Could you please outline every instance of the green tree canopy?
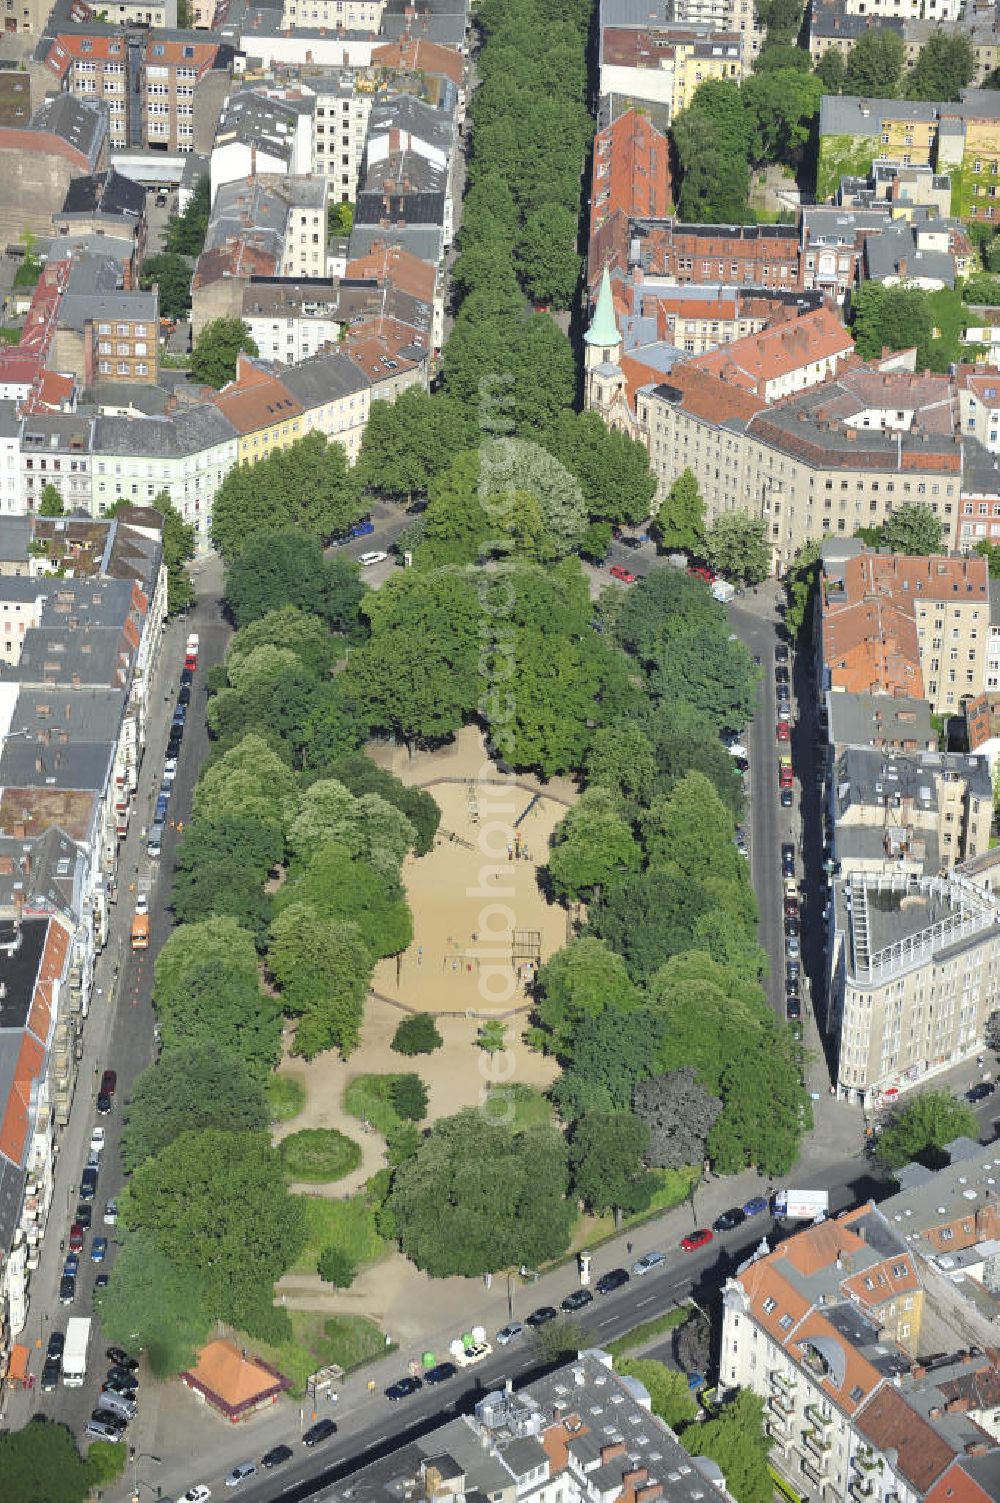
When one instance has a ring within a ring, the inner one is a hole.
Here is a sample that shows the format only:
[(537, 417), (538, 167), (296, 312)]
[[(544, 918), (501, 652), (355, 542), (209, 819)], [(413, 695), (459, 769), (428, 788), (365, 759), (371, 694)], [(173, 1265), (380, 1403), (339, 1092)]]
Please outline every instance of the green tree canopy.
[(730, 580), (750, 584), (760, 583), (770, 573), (771, 553), (765, 521), (746, 512), (733, 511), (721, 513), (705, 533), (705, 551), (710, 563)]
[(652, 798), (659, 780), (659, 771), (653, 743), (637, 723), (625, 721), (603, 727), (595, 733), (586, 764), (587, 785), (605, 788), (626, 806), (647, 806)]
[(676, 783), (669, 795), (662, 795), (655, 800), (643, 824), (643, 836), (649, 859), (658, 863), (670, 863), (683, 874), (697, 880), (713, 877), (728, 881), (735, 880), (740, 873), (739, 858), (733, 844), (733, 819), (710, 780), (701, 772), (692, 770)]
[(574, 1193), (591, 1209), (598, 1212), (634, 1213), (647, 1208), (654, 1184), (645, 1167), (644, 1161), (649, 1145), (649, 1131), (644, 1122), (630, 1111), (614, 1113), (587, 1112), (574, 1125), (570, 1149), (571, 1182)]
[(204, 326), (193, 348), (189, 368), (191, 380), (219, 389), (235, 379), (239, 353), (257, 357), (259, 351), (247, 325), (238, 318), (223, 317), (211, 321)]
[(916, 61), (905, 81), (905, 97), (914, 100), (959, 100), (962, 90), (972, 83), (976, 70), (975, 52), (970, 38), (961, 31), (949, 32), (934, 30), (921, 48)]
[(192, 264), (188, 257), (171, 250), (145, 257), (140, 278), (140, 286), (145, 290), (157, 285), (159, 290), (159, 308), (161, 316), (178, 321), (187, 317), (191, 307)]
[(262, 1083), (251, 1074), (243, 1059), (209, 1038), (165, 1050), (160, 1060), (139, 1075), (125, 1109), (122, 1137), (122, 1159), (127, 1173), (174, 1141), (183, 1132), (216, 1126), (234, 1131), (253, 1131), (266, 1128), (271, 1116)]
[(184, 1133), (155, 1157), (138, 1167), (121, 1199), (120, 1214), (129, 1231), (148, 1233), (180, 1273), (194, 1275), (199, 1281), (209, 1313), (252, 1333), (270, 1334), (274, 1331), (273, 1284), (295, 1259), (305, 1240), (303, 1201), (287, 1193), (279, 1157), (266, 1134), (209, 1129)]
[(697, 1416), (697, 1404), (684, 1374), (668, 1367), (662, 1362), (651, 1359), (627, 1359), (615, 1361), (615, 1371), (621, 1375), (634, 1378), (643, 1384), (649, 1394), (653, 1413), (677, 1432)]
[(325, 1049), (337, 1047), (345, 1058), (358, 1044), (365, 997), (370, 983), (373, 958), (356, 922), (329, 920), (308, 902), (292, 902), (282, 909), (272, 925), (268, 953), (268, 967), (281, 988), (281, 1003), (286, 1012), (299, 1018), (293, 1052), (308, 1059)]
[(657, 513), (655, 527), (660, 544), (665, 551), (680, 549), (695, 552), (701, 547), (705, 528), (705, 505), (693, 472), (688, 468), (683, 471), (672, 484)]
[(623, 960), (602, 941), (588, 934), (574, 939), (551, 957), (539, 971), (536, 988), (538, 1020), (550, 1037), (552, 1053), (565, 1054), (575, 1040), (581, 1019), (602, 1013), (606, 1008), (611, 1012), (627, 1012), (637, 1010), (643, 997), (629, 977)]
[(945, 1158), (941, 1151), (947, 1143), (960, 1136), (970, 1137), (976, 1142), (979, 1137), (979, 1127), (974, 1113), (969, 1106), (946, 1090), (923, 1090), (903, 1101), (893, 1113), (879, 1136), (877, 1146), (879, 1159), (888, 1169), (897, 1169), (909, 1162), (918, 1160), (940, 1168)]
[[(320, 616), (308, 613), (294, 605), (286, 604), (254, 619), (245, 625), (231, 638), (226, 657), (226, 669), (233, 669), (259, 647), (273, 646), (292, 652), (317, 678), (328, 674), (338, 653), (338, 645), (331, 638), (327, 624)], [(352, 581), (358, 577), (351, 571)], [(358, 600), (363, 592), (358, 588)]]
[(567, 409), (560, 411), (541, 437), (541, 442), (579, 482), (588, 516), (620, 523), (638, 523), (648, 516), (656, 485), (645, 445), (618, 430), (609, 430), (595, 412), (578, 413)]
[[(226, 574), (226, 602), (238, 627), (245, 628), (262, 617), (293, 608), (319, 619), (330, 629), (356, 639), (364, 634), (360, 607), (366, 593), (355, 563), (346, 557), (325, 558), (320, 542), (293, 525), (254, 534), (229, 563)], [(280, 641), (281, 645), (300, 651), (296, 641)]]
[(114, 1275), (100, 1305), (102, 1336), (131, 1350), (142, 1349), (156, 1378), (172, 1377), (188, 1368), (208, 1336), (212, 1315), (198, 1270), (174, 1262), (165, 1255), (153, 1230), (130, 1231), (116, 1257)]
[(253, 938), (230, 918), (211, 918), (199, 923), (184, 925), (174, 931), (159, 954), (155, 967), (154, 998), (165, 1050), (187, 1044), (195, 1047), (212, 1041), (241, 1058), (252, 1075), (260, 1079), (277, 1061), (280, 1051), (280, 1016), (277, 1004), (260, 989)]
[(852, 301), (853, 315), (852, 329), (857, 355), (866, 360), (878, 358), (885, 348), (896, 350), (917, 347), (918, 365), (926, 365), (933, 332), (933, 324), (926, 294), (920, 288), (903, 285), (888, 287), (878, 281), (866, 281), (861, 285)]
[(321, 923), (355, 923), (373, 958), (399, 954), (412, 940), (412, 921), (401, 886), (395, 874), (376, 867), (364, 859), (352, 857), (346, 846), (329, 841), (314, 850), (307, 863), (297, 863), (285, 885), (275, 897), (276, 925), (287, 906), (303, 904), (314, 908)]
[(399, 1166), (394, 1179), (390, 1202), (403, 1252), (435, 1278), (456, 1274), (471, 1276), (523, 1263), (533, 1267), (566, 1251), (574, 1212), (566, 1197), (568, 1180), (566, 1144), (561, 1134), (552, 1127), (539, 1125), (518, 1133), (490, 1123), (482, 1112), (469, 1110), (437, 1122), (412, 1158)]
[(568, 308), (572, 302), (579, 281), (580, 261), (576, 248), (578, 216), (572, 209), (554, 203), (534, 209), (527, 215), (516, 245), (516, 264), (527, 293), (534, 302), (550, 304), (558, 308)]
[(905, 58), (905, 44), (899, 32), (886, 28), (873, 28), (863, 32), (853, 46), (846, 66), (845, 89), (847, 93), (878, 98), (894, 98), (899, 91)]
[[(233, 466), (218, 489), (213, 508), (212, 537), (227, 561), (236, 557), (256, 533), (270, 533), (295, 526), (310, 537), (326, 541), (349, 530), (364, 512), (357, 475), (350, 469), (343, 445), (329, 441), (320, 431), (313, 431), (284, 450), (276, 449), (258, 463)], [(307, 602), (293, 594), (269, 601), (265, 609), (291, 602), (311, 610)]]
[(381, 768), (362, 751), (331, 764), (328, 772), (358, 797), (368, 794), (375, 794), (401, 812), (412, 827), (416, 836), (415, 854), (423, 855), (432, 849), (441, 817), (441, 808), (431, 795), (423, 790), (409, 787), (387, 769)]
[(924, 503), (905, 503), (894, 510), (879, 529), (879, 546), (900, 553), (923, 556), (941, 552), (944, 547), (945, 525), (930, 506)]
[(195, 789), (194, 812), (196, 818), (217, 821), (229, 817), (257, 819), (267, 826), (286, 829), (297, 811), (298, 792), (294, 773), (261, 735), (247, 735), (220, 758), (206, 766)]
[(846, 63), (840, 51), (835, 47), (831, 47), (823, 55), (816, 66), (816, 74), (823, 86), (824, 92), (833, 95), (841, 93), (844, 89), (846, 78)]
[(769, 1503), (773, 1495), (773, 1485), (768, 1466), (770, 1442), (765, 1430), (763, 1400), (748, 1389), (741, 1389), (735, 1398), (721, 1409), (716, 1417), (699, 1426), (697, 1430), (697, 1452), (715, 1461), (723, 1471), (728, 1489), (739, 1503)]
[(640, 865), (641, 852), (622, 816), (615, 796), (604, 788), (593, 787), (584, 794), (579, 803), (569, 810), (553, 832), (548, 867), (554, 893), (562, 900), (578, 901), (585, 896), (613, 885)]
[(53, 483), (49, 482), (43, 486), (38, 507), (38, 515), (45, 517), (59, 517), (64, 514), (65, 508), (61, 494), (58, 489)]
[(426, 491), (431, 480), (466, 446), (470, 436), (466, 416), (459, 406), (441, 393), (432, 396), (421, 387), (411, 386), (400, 393), (394, 402), (373, 403), (363, 439), (357, 469), (361, 482), (367, 489), (392, 498), (409, 500), (415, 494)]
[(198, 179), (184, 213), (170, 219), (166, 233), (166, 251), (193, 258), (200, 254), (203, 248), (208, 224), (211, 200), (210, 177), (206, 174)]
[(29, 1423), (19, 1430), (0, 1430), (0, 1476), (3, 1480), (4, 1503), (84, 1503), (96, 1482), (95, 1469), (81, 1457), (73, 1436), (65, 1424), (49, 1423), (45, 1424)]

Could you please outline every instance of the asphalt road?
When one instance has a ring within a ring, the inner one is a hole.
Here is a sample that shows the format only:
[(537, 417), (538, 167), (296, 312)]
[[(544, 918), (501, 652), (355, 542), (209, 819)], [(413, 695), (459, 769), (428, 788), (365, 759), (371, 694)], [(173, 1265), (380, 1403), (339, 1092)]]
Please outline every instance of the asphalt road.
[[(167, 906), (177, 831), (167, 827), (160, 862), (151, 864), (146, 857), (143, 827), (149, 824), (160, 783), (168, 729), (177, 694), (187, 632), (196, 630), (200, 637), (199, 659), (168, 818), (187, 822), (194, 783), (209, 746), (204, 711), (206, 669), (223, 658), (230, 630), (222, 621), (216, 601), (204, 601), (166, 629), (151, 713), (151, 722), (129, 834), (120, 859), (117, 906), (102, 963), (121, 958), (116, 1002), (104, 1029), (100, 1012), (104, 998), (96, 998), (88, 1025), (88, 1041), (95, 1054), (89, 1081), (82, 1071), (57, 1165), (55, 1189), (39, 1267), (33, 1279), (27, 1336), (47, 1338), (51, 1330), (64, 1330), (68, 1317), (92, 1314), (94, 1279), (100, 1271), (114, 1276), (115, 1228), (102, 1225), (105, 1201), (119, 1195), (124, 1181), (119, 1152), (122, 1109), (136, 1077), (153, 1058), (152, 974), (154, 958), (173, 926)], [(107, 1133), (93, 1213), (93, 1229), (87, 1234), (74, 1304), (63, 1307), (57, 1297), (63, 1254), (59, 1242), (67, 1240), (92, 1127), (100, 1121)], [(103, 1355), (107, 1344), (96, 1323), (92, 1332), (87, 1382), (79, 1389), (58, 1388), (52, 1393), (13, 1396), (13, 1402), (25, 1402), (81, 1434), (93, 1409), (104, 1372)], [(155, 883), (150, 892), (151, 949), (133, 954), (129, 946), (135, 882), (149, 879)], [(97, 1070), (115, 1068), (118, 1078), (112, 1115), (98, 1119), (95, 1108)], [(89, 1260), (93, 1235), (109, 1237), (109, 1256), (100, 1269)], [(38, 1358), (31, 1367), (40, 1372)]]

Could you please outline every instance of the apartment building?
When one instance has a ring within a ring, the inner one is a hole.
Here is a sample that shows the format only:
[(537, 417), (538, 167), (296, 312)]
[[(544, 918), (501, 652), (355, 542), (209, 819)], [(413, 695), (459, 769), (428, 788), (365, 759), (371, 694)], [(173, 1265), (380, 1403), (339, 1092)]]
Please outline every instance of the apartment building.
[(982, 1047), (986, 1019), (992, 1012), (1000, 975), (1000, 934), (996, 899), (957, 868), (944, 877), (905, 874), (852, 875), (834, 883), (826, 1028), (838, 1040), (837, 1094), (871, 1108), (889, 1092), (901, 1090), (975, 1055)]
[(282, 11), (282, 29), (293, 30), (303, 26), (375, 33), (380, 31), (385, 0), (284, 0)]
[(0, 125), (0, 171), (7, 189), (0, 197), (0, 234), (6, 243), (22, 242), (27, 233), (50, 236), (53, 216), (60, 211), (75, 179), (107, 170), (110, 139), (107, 112), (96, 104), (62, 95), (44, 100), (27, 123)]
[[(428, 262), (401, 246), (374, 234), (363, 250), (357, 250), (347, 262), (344, 283), (366, 283), (379, 287), (390, 287), (396, 292), (431, 308), (431, 348), (438, 353), (443, 343), (444, 309), (444, 289), (442, 269), (439, 262)], [(352, 242), (357, 246), (358, 240), (352, 234)]]
[(136, 506), (151, 506), (163, 491), (187, 523), (195, 528), (196, 550), (200, 555), (210, 548), (213, 501), (221, 484), (237, 460), (238, 438), (236, 430), (216, 405), (208, 403), (181, 406), (163, 417), (126, 417), (98, 416), (94, 424), (91, 462), (92, 476), (91, 514), (101, 516), (122, 497)]
[(91, 488), (90, 470), (94, 417), (88, 413), (31, 415), (23, 419), (20, 438), (22, 469), (21, 487), (24, 506), (29, 512), (37, 509), (45, 486), (51, 484), (58, 490), (67, 511), (89, 511)]
[(315, 97), (311, 172), (328, 180), (331, 202), (354, 202), (357, 195), (375, 86), (358, 70), (336, 69), (321, 73), (312, 70), (300, 77), (300, 88)]
[(986, 560), (977, 556), (919, 557), (870, 552), (858, 539), (832, 540), (824, 545), (819, 599), (822, 689), (901, 693), (927, 698), (935, 714), (950, 715), (985, 688), (987, 657), (991, 634), (991, 589)]
[[(954, 1350), (961, 1336), (944, 1321), (937, 1286), (928, 1288), (929, 1263), (915, 1253), (910, 1226), (889, 1209), (892, 1201), (866, 1205), (798, 1232), (773, 1251), (760, 1252), (728, 1280), (724, 1289), (720, 1379), (724, 1389), (749, 1388), (765, 1401), (772, 1463), (792, 1490), (834, 1503), (919, 1503), (926, 1498), (966, 1498), (974, 1475), (988, 1479), (985, 1496), (997, 1497), (994, 1404), (997, 1375), (995, 1351)], [(945, 1344), (935, 1357), (922, 1357), (942, 1337)]]
[(200, 31), (153, 30), (144, 26), (118, 26), (92, 20), (83, 25), (72, 20), (65, 5), (56, 5), (36, 53), (36, 62), (49, 90), (56, 86), (82, 100), (101, 100), (107, 105), (111, 147), (186, 153), (209, 145), (236, 56), (232, 45)]
[(597, 237), (600, 259), (588, 267), (591, 290), (595, 294), (603, 268), (627, 273), (630, 268), (640, 270), (643, 276), (666, 279), (677, 284), (715, 285), (722, 283), (759, 289), (797, 289), (802, 285), (798, 228), (784, 225), (685, 225), (674, 220), (628, 219), (612, 215)]
[(846, 875), (904, 874), (918, 876), (943, 872), (989, 851), (992, 820), (992, 781), (987, 757), (926, 750), (903, 753), (872, 746), (856, 745), (843, 748), (830, 765), (827, 792), (828, 827), (833, 829), (827, 857)]
[(664, 24), (646, 29), (607, 27), (600, 32), (599, 95), (658, 108), (662, 124), (667, 124), (688, 105), (699, 84), (711, 79), (740, 81), (744, 74), (743, 39), (739, 33), (714, 30), (711, 26)]
[(372, 386), (367, 376), (349, 354), (339, 351), (319, 355), (281, 372), (282, 384), (302, 406), (304, 417), (304, 432), (321, 431), (328, 440), (342, 444), (350, 463), (354, 465), (359, 455), (373, 397)]
[(342, 1479), (330, 1488), (331, 1503), (346, 1503), (354, 1497), (369, 1502), (402, 1494), (410, 1487), (424, 1496), (448, 1496), (457, 1500), (487, 1497), (497, 1503), (642, 1503), (664, 1495), (674, 1503), (700, 1503), (707, 1494), (723, 1503), (732, 1503), (721, 1469), (713, 1462), (686, 1451), (669, 1427), (652, 1413), (649, 1393), (638, 1379), (615, 1375), (611, 1356), (597, 1348), (580, 1352), (571, 1362), (513, 1392), (510, 1387), (483, 1394), (472, 1414), (452, 1419)]
[(665, 133), (655, 127), (646, 114), (632, 107), (598, 132), (594, 141), (590, 225), (592, 248), (589, 262), (594, 265), (599, 248), (594, 236), (612, 215), (622, 215), (628, 218), (663, 218), (672, 209), (672, 183), (669, 147)]
[(241, 354), (238, 358), (236, 377), (211, 399), (237, 435), (237, 463), (255, 464), (275, 450), (287, 448), (306, 433), (303, 407), (279, 378)]
[(808, 389), (831, 378), (854, 351), (853, 340), (837, 315), (830, 309), (823, 307), (715, 350), (694, 357), (689, 363), (690, 368), (715, 377), (729, 386), (739, 387), (751, 393), (769, 405), (796, 392)]
[(937, 750), (937, 735), (932, 725), (930, 708), (926, 700), (901, 693), (855, 692), (843, 689), (827, 693), (823, 706), (827, 721), (828, 742), (834, 756), (851, 746), (872, 747), (883, 753), (911, 753)]
[(312, 171), (313, 101), (287, 96), (266, 86), (248, 85), (226, 99), (216, 127), (210, 162), (211, 204), (221, 185), (245, 180), (260, 175), (303, 175)]
[(121, 268), (113, 258), (94, 256), (74, 256), (56, 318), (56, 326), (47, 359), (49, 367), (73, 374), (83, 386), (121, 384), (155, 386), (159, 375), (159, 302), (157, 290), (123, 289)]
[(252, 278), (244, 290), (242, 316), (250, 331), (262, 359), (292, 365), (316, 355), (324, 346), (336, 344), (342, 326), (339, 304), (339, 283), (323, 278), (296, 281), (268, 278)]

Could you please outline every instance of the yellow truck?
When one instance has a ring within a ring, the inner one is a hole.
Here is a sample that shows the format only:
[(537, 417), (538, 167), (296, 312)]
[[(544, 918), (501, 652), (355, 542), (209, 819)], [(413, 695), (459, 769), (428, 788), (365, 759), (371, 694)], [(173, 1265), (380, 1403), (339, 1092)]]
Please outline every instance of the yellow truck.
[(146, 950), (149, 944), (149, 924), (148, 901), (144, 894), (137, 898), (136, 907), (131, 924), (131, 947), (133, 951)]

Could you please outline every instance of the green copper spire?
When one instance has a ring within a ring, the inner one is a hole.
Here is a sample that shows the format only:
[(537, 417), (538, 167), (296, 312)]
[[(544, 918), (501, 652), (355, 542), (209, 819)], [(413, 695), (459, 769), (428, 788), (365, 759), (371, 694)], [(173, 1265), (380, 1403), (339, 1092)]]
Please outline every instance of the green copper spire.
[(609, 271), (606, 265), (602, 276), (597, 304), (593, 320), (583, 339), (588, 345), (610, 347), (621, 343), (621, 337), (616, 322)]

